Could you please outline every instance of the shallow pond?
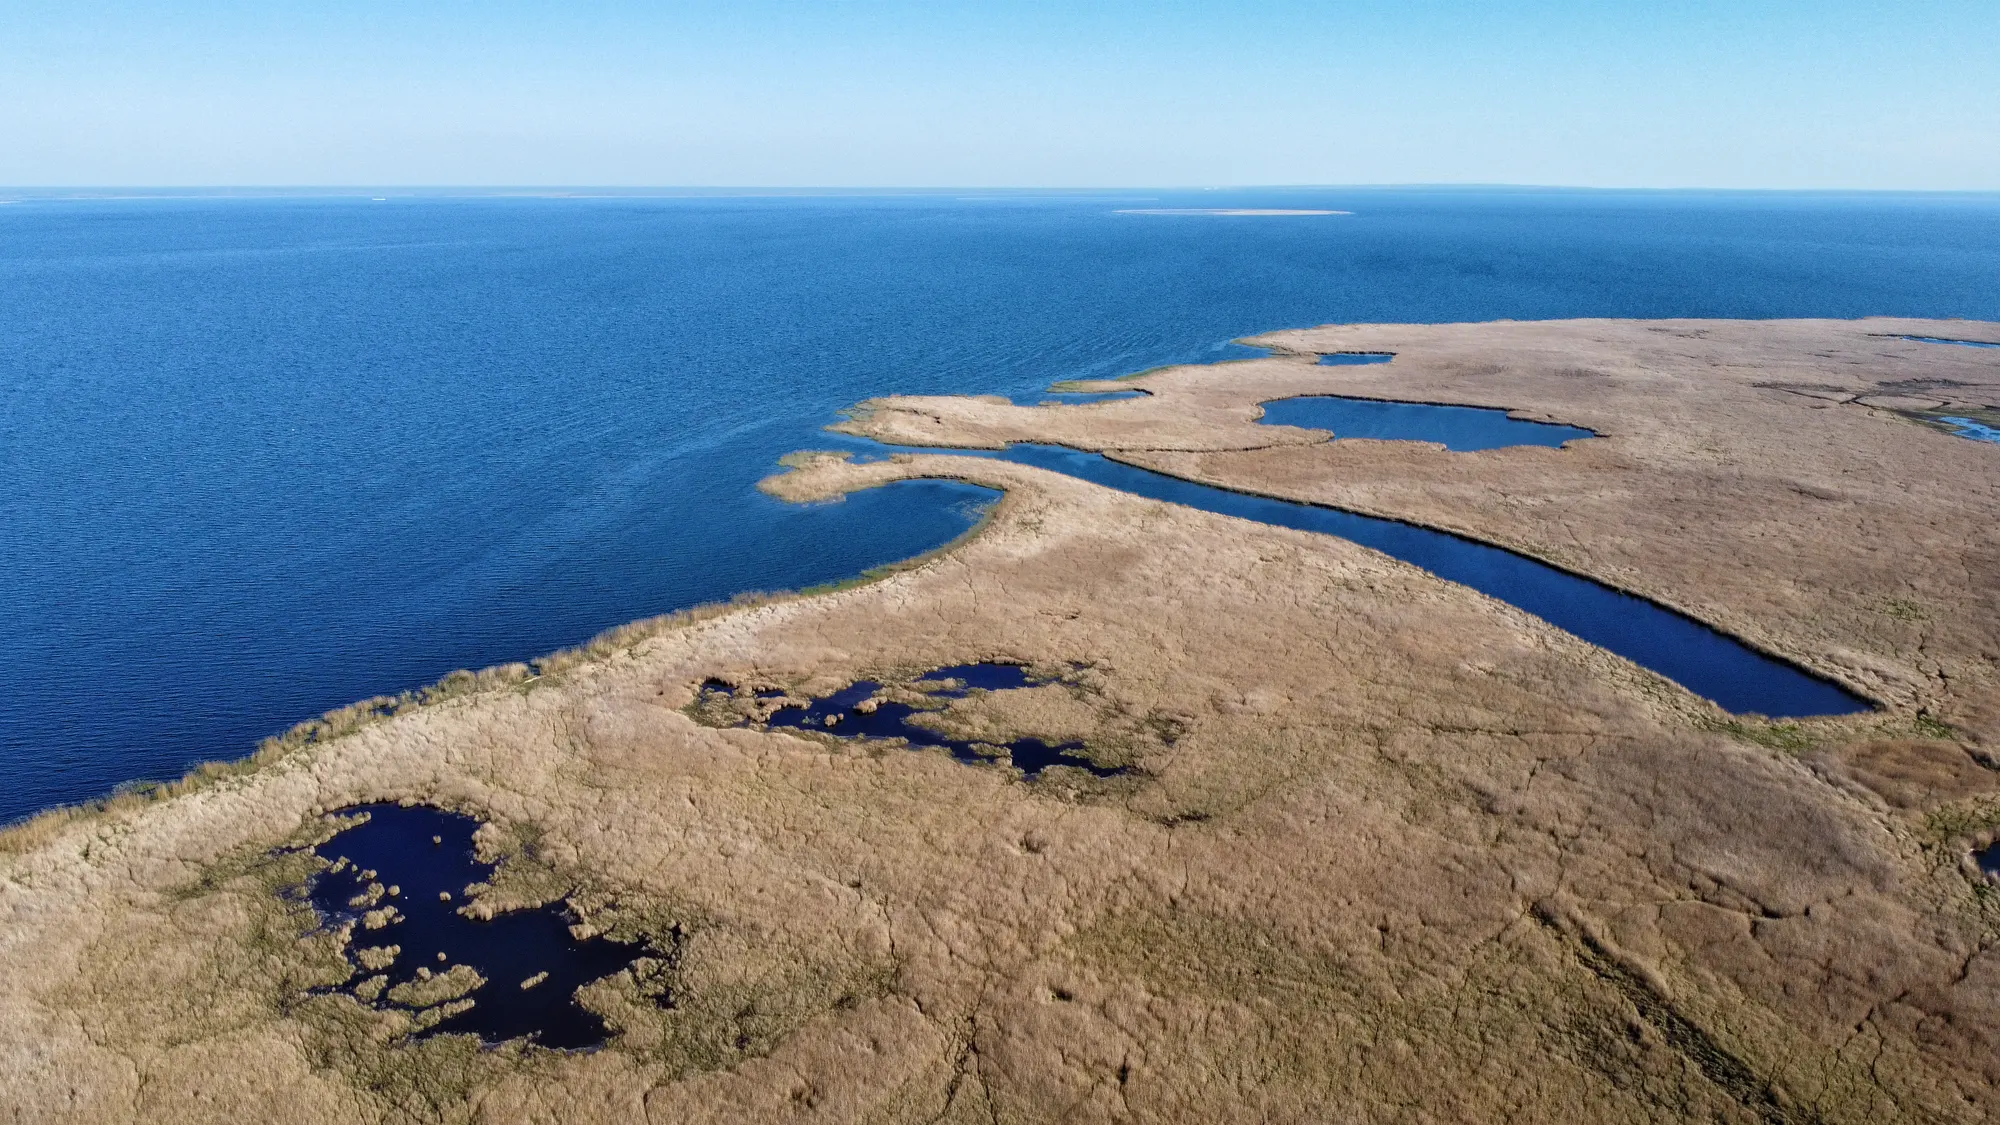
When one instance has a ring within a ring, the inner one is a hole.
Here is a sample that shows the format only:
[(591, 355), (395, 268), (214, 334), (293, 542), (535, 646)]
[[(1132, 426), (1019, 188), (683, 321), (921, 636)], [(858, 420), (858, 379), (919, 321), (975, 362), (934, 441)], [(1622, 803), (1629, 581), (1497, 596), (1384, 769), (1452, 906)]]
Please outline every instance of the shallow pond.
[(2000, 443), (2000, 429), (1969, 418), (1954, 416), (1939, 416), (1937, 420), (1949, 426), (1956, 435), (1973, 440), (1992, 443)]
[(1911, 341), (1928, 343), (1983, 348), (2000, 348), (2000, 343), (1911, 335), (1904, 335), (1897, 338)]
[[(478, 820), (430, 807), (376, 804), (343, 811), (368, 814), (367, 820), (338, 834), (313, 850), (336, 865), (308, 882), (306, 894), (329, 928), (354, 923), (347, 956), (357, 972), (350, 983), (333, 989), (378, 1009), (417, 1013), (424, 1005), (391, 998), (398, 986), (419, 986), (461, 964), (477, 971), (486, 983), (465, 994), (474, 1004), (414, 1034), (471, 1033), (490, 1044), (523, 1037), (550, 1049), (581, 1049), (602, 1045), (608, 1033), (602, 1021), (575, 1001), (577, 988), (619, 971), (651, 952), (643, 945), (574, 937), (562, 903), (504, 913), (484, 922), (458, 913), (469, 884), (489, 882), (496, 868), (477, 859), (472, 841)], [(401, 950), (387, 966), (366, 967), (362, 951), (395, 946)], [(394, 906), (394, 920), (373, 930), (365, 927), (365, 914)]]
[(1394, 353), (1357, 352), (1322, 353), (1317, 362), (1321, 365), (1338, 366), (1383, 364), (1394, 360)]
[(1440, 442), (1449, 450), (1465, 452), (1525, 445), (1559, 447), (1571, 440), (1598, 436), (1591, 429), (1510, 418), (1506, 410), (1334, 396), (1302, 396), (1264, 402), (1261, 423), (1327, 430), (1337, 437)]
[[(912, 748), (944, 748), (954, 759), (970, 764), (991, 764), (1004, 761), (1031, 778), (1056, 765), (1081, 769), (1101, 778), (1127, 773), (1127, 767), (1100, 766), (1088, 757), (1081, 742), (1050, 743), (1032, 736), (1001, 744), (955, 739), (912, 719), (937, 711), (937, 707), (874, 699), (883, 684), (864, 680), (802, 706), (787, 706), (772, 714), (765, 724), (770, 729), (812, 729), (843, 738), (906, 739)], [(976, 691), (1007, 691), (1040, 685), (1023, 666), (997, 663), (982, 663), (943, 667), (925, 674), (911, 685), (938, 703), (967, 697)], [(703, 685), (703, 692), (732, 693), (732, 686), (712, 679)]]
[(1119, 463), (1098, 454), (1040, 445), (1018, 444), (992, 456), (1055, 471), (1137, 495), (1278, 526), (1338, 536), (1365, 545), (1516, 606), (1582, 638), (1675, 681), (1732, 712), (1791, 718), (1867, 711), (1869, 703), (1837, 685), (1749, 647), (1701, 623), (1643, 599), (1509, 551), (1431, 529), (1347, 511), (1221, 489)]

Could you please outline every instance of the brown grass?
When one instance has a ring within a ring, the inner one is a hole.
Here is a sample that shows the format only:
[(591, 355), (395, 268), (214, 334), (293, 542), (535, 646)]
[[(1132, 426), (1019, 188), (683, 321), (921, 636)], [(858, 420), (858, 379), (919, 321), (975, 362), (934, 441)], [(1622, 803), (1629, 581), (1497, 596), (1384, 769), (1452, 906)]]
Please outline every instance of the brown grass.
[[(865, 586), (647, 622), (484, 685), (466, 677), (408, 706), (372, 704), (289, 740), (262, 766), (118, 804), (116, 816), (57, 816), (0, 861), (0, 1115), (35, 1121), (1322, 1121), (1990, 1121), (2000, 1114), (2000, 908), (1963, 850), (1993, 828), (1991, 776), (1973, 757), (1987, 692), (1967, 640), (1992, 624), (1976, 584), (1953, 593), (1931, 554), (1976, 563), (1960, 540), (1897, 538), (1912, 518), (1857, 503), (1801, 564), (1839, 580), (1823, 598), (1744, 594), (1800, 558), (1784, 529), (1811, 496), (1679, 533), (1644, 512), (1616, 525), (1588, 520), (1604, 488), (1676, 473), (1711, 483), (1722, 448), (1753, 483), (1768, 476), (1703, 404), (1741, 392), (1732, 375), (1687, 381), (1682, 446), (1628, 470), (1576, 457), (1518, 472), (1515, 461), (1451, 462), (1468, 488), (1498, 479), (1542, 510), (1571, 512), (1579, 567), (1636, 558), (1627, 581), (1668, 586), (1681, 559), (1734, 545), (1751, 577), (1717, 579), (1718, 602), (1782, 653), (1817, 645), (1888, 683), (1911, 668), (1904, 641), (1944, 669), (1882, 713), (1847, 721), (1718, 729), (1712, 707), (1520, 612), (1348, 543), (1140, 500), (1007, 462), (931, 456), (870, 465), (801, 457), (774, 490), (820, 498), (916, 476), (953, 477), (1008, 490), (977, 537)], [(590, 929), (651, 943), (647, 958), (584, 992), (617, 1033), (606, 1049), (577, 1056), (408, 1035), (416, 1021), (320, 991), (353, 969), (304, 904), (273, 893), (307, 875), (325, 810), (373, 800), (423, 800), (482, 816), (481, 851), (506, 861), (475, 907), (564, 899)], [(1064, 685), (966, 698), (940, 720), (981, 737), (1074, 736), (1139, 767), (1127, 785), (1033, 782), (933, 752), (701, 725), (683, 711), (707, 677), (823, 695), (855, 680), (996, 657), (1065, 671)], [(1923, 430), (1882, 430), (1771, 391), (1795, 448), (1853, 450), (1843, 481), (1785, 469), (1823, 494), (1898, 489), (1917, 516), (1957, 528), (1980, 500), (1876, 479)], [(1595, 324), (1565, 348), (1502, 349), (1506, 398), (1529, 399), (1554, 352), (1625, 381), (1641, 363), (1608, 354)], [(1376, 329), (1330, 333), (1329, 345), (1400, 351), (1409, 378), (1478, 368), (1475, 354), (1423, 357), (1423, 341)], [(1843, 327), (1798, 348), (1755, 351), (1764, 378), (1810, 378)], [(1724, 347), (1728, 325), (1675, 335), (1636, 329), (1659, 347)], [(1434, 503), (1467, 520), (1466, 498), (1433, 474)], [(1250, 363), (1223, 383), (1296, 377)]]

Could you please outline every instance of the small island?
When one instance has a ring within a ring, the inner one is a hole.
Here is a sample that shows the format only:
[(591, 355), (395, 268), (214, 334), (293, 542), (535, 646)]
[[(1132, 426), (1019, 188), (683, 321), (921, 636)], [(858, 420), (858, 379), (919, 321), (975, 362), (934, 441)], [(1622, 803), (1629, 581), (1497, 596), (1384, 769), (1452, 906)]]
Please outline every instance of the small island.
[[(1327, 326), (1250, 338), (1267, 356), (1062, 388), (1140, 394), (1027, 407), (1003, 399), (890, 397), (859, 404), (836, 429), (912, 452), (794, 454), (765, 490), (807, 504), (919, 477), (965, 480), (1004, 494), (976, 528), (947, 548), (830, 589), (743, 599), (617, 629), (581, 648), (350, 706), (156, 790), (48, 813), (0, 833), (0, 1046), (8, 1105), (25, 1121), (1407, 1121), (1581, 1121), (1988, 1122), (2000, 1112), (2000, 885), (1987, 869), (2000, 809), (2000, 450), (1939, 422), (2000, 412), (2000, 349), (2000, 323), (1871, 321), (1589, 321)], [(1680, 679), (1498, 597), (1344, 537), (1149, 498), (993, 452), (1046, 446), (1182, 483), (1450, 535), (1682, 618), (1850, 703), (1788, 714), (1725, 707)], [(1311, 395), (1492, 409), (1590, 436), (1469, 450), (1265, 422), (1264, 403)], [(514, 924), (549, 963), (482, 961), (479, 925)], [(564, 1007), (546, 1046), (520, 1013)]]

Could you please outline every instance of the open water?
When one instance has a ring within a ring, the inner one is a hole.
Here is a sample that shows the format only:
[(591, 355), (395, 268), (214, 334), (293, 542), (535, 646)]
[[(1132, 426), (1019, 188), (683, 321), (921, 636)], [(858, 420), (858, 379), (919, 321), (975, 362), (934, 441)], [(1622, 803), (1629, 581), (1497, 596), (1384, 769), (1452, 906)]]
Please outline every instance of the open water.
[[(453, 669), (531, 657), (629, 620), (747, 591), (825, 582), (941, 544), (965, 528), (989, 493), (945, 483), (907, 483), (812, 509), (781, 506), (752, 487), (787, 450), (829, 444), (818, 428), (854, 401), (882, 393), (996, 393), (1036, 402), (1050, 382), (1244, 354), (1227, 341), (1257, 331), (1334, 321), (1441, 321), (1570, 316), (2000, 316), (2000, 197), (1367, 190), (725, 199), (368, 198), (25, 200), (0, 207), (0, 656), (13, 677), (0, 705), (0, 820), (248, 751), (259, 737), (349, 700), (419, 685)], [(1333, 207), (1353, 216), (1253, 217), (1118, 214), (1172, 206)]]

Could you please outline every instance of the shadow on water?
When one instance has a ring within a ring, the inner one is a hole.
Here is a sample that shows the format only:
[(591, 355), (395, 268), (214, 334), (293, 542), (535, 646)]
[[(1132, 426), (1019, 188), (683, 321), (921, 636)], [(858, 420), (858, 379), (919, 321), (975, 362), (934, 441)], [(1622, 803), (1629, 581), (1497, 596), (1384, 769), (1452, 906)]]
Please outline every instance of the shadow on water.
[(1871, 704), (1836, 684), (1757, 651), (1709, 627), (1654, 603), (1506, 550), (1415, 525), (1335, 509), (1215, 488), (1113, 461), (1101, 455), (1045, 445), (1018, 444), (992, 456), (1058, 472), (1132, 494), (1283, 527), (1337, 536), (1372, 548), (1513, 605), (1668, 678), (1734, 712), (1779, 717), (1802, 717), (1858, 713)]
[[(1125, 774), (1129, 768), (1100, 766), (1089, 758), (1081, 741), (1052, 744), (1032, 736), (1000, 744), (952, 738), (915, 719), (939, 711), (947, 701), (967, 698), (975, 692), (998, 692), (1037, 686), (1050, 681), (1035, 681), (1023, 666), (997, 663), (981, 663), (943, 667), (927, 673), (909, 685), (927, 697), (923, 705), (877, 698), (884, 686), (876, 681), (858, 681), (837, 692), (802, 705), (788, 703), (769, 716), (764, 725), (770, 729), (811, 729), (843, 738), (905, 739), (912, 748), (944, 748), (956, 760), (970, 764), (993, 764), (1003, 760), (1032, 779), (1055, 765), (1080, 769), (1100, 778)], [(708, 680), (700, 688), (704, 696), (729, 696), (736, 690), (724, 681)], [(784, 692), (757, 692), (759, 699), (782, 698)]]
[[(351, 983), (333, 988), (379, 1010), (401, 1010), (419, 1018), (418, 1037), (442, 1033), (470, 1033), (489, 1044), (526, 1037), (543, 1047), (570, 1050), (598, 1047), (608, 1038), (604, 1022), (575, 1001), (577, 988), (625, 969), (653, 952), (643, 945), (574, 937), (562, 903), (498, 914), (485, 922), (459, 913), (468, 884), (489, 882), (496, 866), (478, 861), (472, 840), (479, 821), (426, 806), (379, 804), (345, 810), (368, 817), (312, 850), (335, 865), (310, 879), (304, 890), (329, 929), (352, 924), (347, 955), (356, 972)], [(456, 966), (468, 966), (486, 981), (465, 994), (469, 1007), (424, 994), (427, 985)], [(361, 958), (383, 947), (401, 947), (392, 962), (370, 968)], [(367, 915), (393, 907), (392, 921), (367, 929)]]
[(1263, 403), (1262, 423), (1328, 430), (1337, 437), (1440, 442), (1449, 450), (1465, 452), (1525, 445), (1560, 447), (1569, 441), (1597, 436), (1595, 431), (1579, 427), (1511, 418), (1500, 409), (1317, 395), (1274, 400)]

